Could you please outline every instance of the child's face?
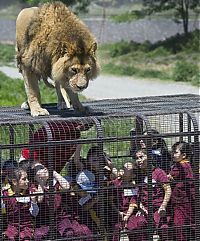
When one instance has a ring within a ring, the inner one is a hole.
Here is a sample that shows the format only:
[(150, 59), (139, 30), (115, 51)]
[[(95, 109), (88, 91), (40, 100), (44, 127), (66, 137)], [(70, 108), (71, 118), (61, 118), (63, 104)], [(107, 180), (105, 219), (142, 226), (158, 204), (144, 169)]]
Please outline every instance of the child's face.
[(182, 154), (179, 148), (176, 148), (176, 149), (173, 154), (173, 158), (175, 162), (179, 162), (183, 160), (184, 158), (185, 160), (185, 155), (183, 152)]
[(146, 148), (146, 144), (145, 144), (144, 140), (140, 140), (140, 148)]
[(147, 167), (147, 155), (141, 151), (138, 151), (136, 154), (136, 165), (139, 167), (137, 168), (146, 169)]
[(29, 182), (28, 178), (27, 177), (27, 173), (23, 171), (21, 174), (21, 178), (19, 180), (18, 185), (20, 190), (27, 190)]
[(44, 167), (44, 168), (37, 171), (36, 176), (36, 181), (39, 183), (44, 183), (44, 185), (47, 181), (49, 177), (49, 173), (47, 168)]

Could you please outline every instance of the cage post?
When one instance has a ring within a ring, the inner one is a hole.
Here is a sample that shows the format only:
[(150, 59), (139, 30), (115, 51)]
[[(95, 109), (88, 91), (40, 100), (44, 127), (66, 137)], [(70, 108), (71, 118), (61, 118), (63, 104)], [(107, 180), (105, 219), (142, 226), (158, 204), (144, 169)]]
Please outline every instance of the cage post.
[[(53, 178), (53, 148), (48, 148), (48, 162), (49, 180), (50, 180), (49, 183), (49, 210), (51, 210), (52, 210), (52, 212), (50, 211), (49, 214), (50, 225), (49, 230), (49, 236), (50, 240), (54, 240), (54, 211), (53, 213), (54, 207), (54, 195)], [(48, 123), (47, 121), (43, 123), (43, 125), (46, 131), (47, 137), (47, 143), (51, 144), (51, 143), (53, 139), (52, 133)]]
[[(14, 129), (12, 125), (9, 125), (9, 130), (10, 144), (14, 144)], [(10, 148), (10, 160), (14, 161), (12, 160), (14, 160), (14, 149), (12, 148)]]
[[(181, 132), (182, 134), (183, 130), (183, 113), (179, 113), (179, 132)], [(180, 141), (183, 141), (183, 136), (180, 136)]]
[[(144, 123), (146, 128), (147, 134), (145, 138), (146, 138), (147, 144), (147, 152), (148, 164), (147, 168), (148, 184), (148, 239), (149, 241), (153, 241), (153, 237), (154, 231), (153, 226), (154, 228), (153, 219), (153, 206), (152, 202), (153, 198), (153, 194), (152, 177), (152, 154), (151, 150), (152, 140), (151, 126), (146, 116), (139, 114), (141, 115), (137, 115), (137, 119), (139, 120), (138, 124), (140, 122)], [(143, 123), (142, 126), (143, 128)]]
[[(103, 189), (104, 177), (104, 168), (103, 170), (104, 166), (104, 161), (103, 146), (103, 142), (102, 138), (104, 137), (102, 127), (100, 122), (96, 117), (92, 117), (92, 119), (94, 122), (96, 126), (97, 132), (97, 138), (101, 141), (98, 143), (98, 147), (100, 151), (101, 156), (100, 157), (100, 164), (99, 177), (99, 181), (100, 189), (99, 187), (97, 194), (98, 192), (98, 202), (101, 204), (99, 205), (101, 210), (104, 210), (104, 191), (101, 190), (101, 186)], [(105, 241), (103, 240), (107, 240), (106, 234), (105, 231), (105, 222), (104, 211), (101, 211), (100, 214), (100, 221), (101, 219), (100, 226), (100, 232), (101, 236), (100, 240)], [(100, 203), (99, 201), (100, 199)]]
[(198, 123), (195, 117), (192, 112), (187, 111), (188, 116), (193, 124), (194, 130), (194, 154), (193, 158), (194, 168), (195, 178), (194, 182), (195, 186), (195, 236), (196, 240), (200, 240), (200, 210), (199, 206), (200, 202), (200, 186), (199, 177), (200, 163), (199, 156), (200, 158), (200, 154), (199, 147), (200, 149), (199, 136), (199, 130)]
[[(29, 124), (29, 141), (31, 139), (34, 131), (34, 125), (33, 124)], [(31, 146), (30, 149), (30, 160), (34, 160), (33, 148)]]
[[(0, 240), (3, 240), (3, 219), (2, 206), (2, 202), (3, 198), (2, 195), (2, 191), (1, 194), (1, 198), (0, 213)], [(1, 163), (0, 167), (2, 168), (2, 149), (0, 144), (0, 158), (1, 162), (0, 165)], [(2, 187), (2, 177), (0, 177), (0, 187)]]

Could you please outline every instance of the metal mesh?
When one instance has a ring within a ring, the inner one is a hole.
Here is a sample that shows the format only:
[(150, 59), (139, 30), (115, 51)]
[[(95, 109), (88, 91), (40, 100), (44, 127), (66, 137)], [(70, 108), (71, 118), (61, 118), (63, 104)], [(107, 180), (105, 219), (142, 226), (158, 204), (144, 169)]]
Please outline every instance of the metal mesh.
[[(200, 231), (199, 146), (199, 95), (178, 95), (176, 96), (161, 96), (140, 98), (107, 100), (85, 102), (84, 105), (91, 107), (91, 113), (88, 117), (82, 116), (72, 110), (58, 111), (55, 104), (45, 105), (51, 116), (32, 118), (29, 112), (16, 107), (0, 107), (0, 116), (1, 194), (0, 229), (0, 240), (95, 240), (110, 241), (160, 240), (177, 241), (182, 240), (189, 241), (200, 240)], [(174, 161), (179, 150), (180, 160)]]

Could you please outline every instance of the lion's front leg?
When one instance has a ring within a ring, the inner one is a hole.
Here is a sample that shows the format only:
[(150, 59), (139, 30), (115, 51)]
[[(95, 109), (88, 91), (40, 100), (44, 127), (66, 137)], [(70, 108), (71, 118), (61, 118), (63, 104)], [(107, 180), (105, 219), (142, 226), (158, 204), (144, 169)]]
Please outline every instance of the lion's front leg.
[(38, 83), (39, 79), (37, 75), (31, 71), (23, 67), (22, 72), (24, 79), (24, 81), (26, 92), (28, 99), (28, 103), (31, 111), (31, 115), (33, 116), (48, 115), (49, 115), (49, 113), (46, 109), (42, 108), (41, 109), (40, 100), (40, 92)]
[(70, 99), (72, 105), (75, 110), (83, 113), (88, 113), (89, 111), (89, 109), (83, 106), (80, 101), (77, 93), (75, 93), (70, 89), (66, 89), (66, 91)]
[(66, 91), (60, 84), (61, 83), (57, 83), (56, 81), (55, 86), (56, 90), (58, 99), (57, 108), (57, 109), (61, 110), (65, 109), (69, 109), (71, 105), (70, 104), (69, 100), (68, 99), (68, 95)]

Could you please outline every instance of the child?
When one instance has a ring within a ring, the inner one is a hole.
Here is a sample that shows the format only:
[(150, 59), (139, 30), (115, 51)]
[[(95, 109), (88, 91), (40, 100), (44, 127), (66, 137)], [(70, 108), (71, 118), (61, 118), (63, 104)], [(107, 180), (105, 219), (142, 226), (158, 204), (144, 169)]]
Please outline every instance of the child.
[(190, 161), (192, 154), (192, 152), (190, 144), (183, 141), (181, 142), (176, 142), (172, 147), (173, 158), (175, 162), (171, 169), (170, 173), (168, 176), (172, 183), (172, 195), (171, 200), (173, 207), (174, 216), (173, 218), (174, 224), (176, 228), (176, 236), (178, 241), (184, 241), (188, 240), (186, 234), (186, 230), (182, 229), (184, 225), (192, 225), (192, 221), (194, 218), (194, 211), (191, 204), (195, 203), (194, 196), (195, 196), (194, 187), (194, 175), (191, 166)]
[(6, 190), (3, 190), (3, 194), (6, 211), (6, 217), (8, 225), (4, 233), (5, 237), (9, 240), (16, 240), (16, 238), (23, 241), (31, 240), (33, 237), (34, 229), (31, 216), (37, 216), (39, 209), (36, 201), (36, 197), (31, 196), (31, 197), (23, 195), (29, 194), (28, 189), (29, 182), (27, 178), (27, 174), (23, 169), (17, 168), (10, 172), (8, 176), (8, 181), (11, 187)]
[[(35, 162), (29, 169), (28, 173), (30, 177), (30, 179), (33, 185), (32, 186), (33, 190), (38, 193), (42, 194), (37, 197), (38, 199), (38, 203), (40, 210), (40, 211), (36, 219), (35, 241), (36, 240), (41, 240), (48, 235), (49, 231), (49, 224), (50, 226), (49, 219), (49, 210), (50, 206), (49, 193), (49, 172), (47, 168), (40, 163)], [(53, 184), (55, 192), (53, 195), (54, 195), (54, 208), (53, 212), (55, 213), (55, 217), (57, 226), (55, 227), (56, 231), (60, 231), (58, 229), (59, 223), (62, 218), (61, 197), (61, 190), (66, 190), (70, 188), (69, 182), (59, 174), (55, 171), (53, 171)]]
[[(165, 171), (167, 173), (169, 172), (171, 163), (171, 156), (168, 150), (167, 144), (166, 143), (164, 139), (160, 137), (156, 137), (156, 135), (159, 135), (159, 132), (158, 131), (154, 129), (150, 129), (149, 132), (153, 135), (155, 135), (153, 138), (149, 136), (148, 138), (152, 138), (151, 142), (152, 154), (154, 165), (155, 166), (159, 167)], [(139, 141), (136, 135), (136, 132), (132, 131), (131, 130), (131, 134), (134, 138), (132, 142), (130, 143), (132, 144), (131, 149), (131, 154), (133, 154), (134, 155), (136, 150), (138, 149), (137, 147), (139, 146), (139, 149), (146, 149), (146, 145), (147, 139), (140, 139)], [(147, 131), (143, 131), (143, 133), (142, 134), (146, 136), (147, 135)]]
[(113, 237), (112, 241), (116, 241), (120, 240), (120, 231), (124, 229), (126, 229), (131, 230), (131, 226), (132, 220), (133, 215), (137, 209), (137, 195), (138, 189), (135, 185), (134, 176), (134, 167), (133, 163), (129, 162), (128, 162), (124, 164), (124, 165), (122, 174), (119, 177), (112, 181), (112, 182), (114, 186), (112, 195), (110, 195), (110, 200), (109, 200), (112, 207), (113, 213), (111, 216), (112, 220), (109, 221), (113, 223), (114, 234)]
[[(171, 193), (171, 189), (168, 183), (169, 182), (168, 178), (166, 174), (163, 170), (158, 167), (152, 166), (152, 199), (152, 203), (154, 224), (155, 228), (159, 228), (160, 240), (171, 240), (168, 235), (167, 229), (169, 221), (169, 218), (167, 214), (167, 206), (170, 199)], [(145, 150), (140, 150), (136, 152), (136, 164), (140, 172), (138, 172), (140, 175), (140, 183), (138, 183), (139, 190), (138, 191), (139, 211), (131, 221), (131, 226), (127, 225), (128, 229), (133, 231), (135, 230), (140, 232), (132, 232), (131, 239), (132, 241), (136, 240), (147, 241), (148, 239), (147, 234), (147, 230), (142, 229), (147, 229), (148, 225), (148, 204), (149, 206), (148, 199), (148, 182), (147, 171), (148, 165), (147, 154)]]

